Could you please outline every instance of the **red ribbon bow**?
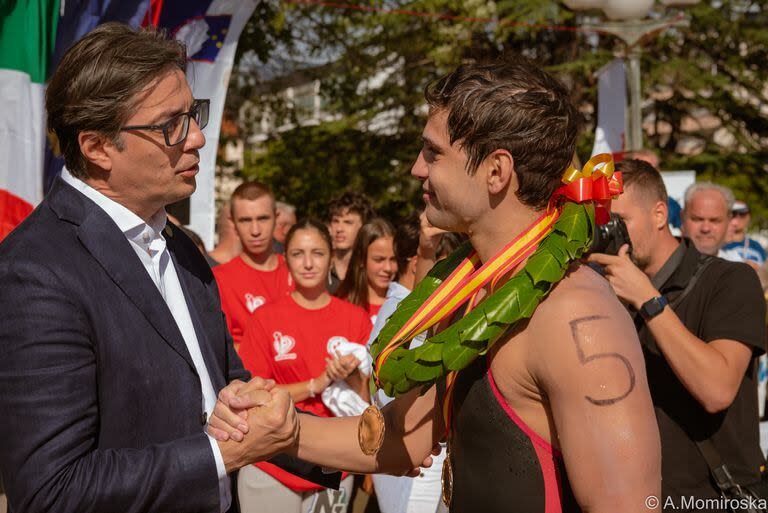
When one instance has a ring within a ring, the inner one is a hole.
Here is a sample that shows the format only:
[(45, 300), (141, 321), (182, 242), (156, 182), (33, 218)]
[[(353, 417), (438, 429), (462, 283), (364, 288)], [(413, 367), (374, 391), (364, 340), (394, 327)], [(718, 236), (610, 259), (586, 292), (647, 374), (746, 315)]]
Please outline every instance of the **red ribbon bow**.
[(562, 180), (564, 185), (557, 189), (553, 195), (551, 205), (556, 205), (562, 198), (579, 203), (591, 201), (595, 202), (595, 218), (598, 225), (606, 224), (610, 218), (610, 208), (611, 200), (623, 192), (623, 183), (621, 172), (615, 172), (612, 156), (606, 152), (594, 156), (584, 165), (581, 171), (571, 167), (564, 173)]

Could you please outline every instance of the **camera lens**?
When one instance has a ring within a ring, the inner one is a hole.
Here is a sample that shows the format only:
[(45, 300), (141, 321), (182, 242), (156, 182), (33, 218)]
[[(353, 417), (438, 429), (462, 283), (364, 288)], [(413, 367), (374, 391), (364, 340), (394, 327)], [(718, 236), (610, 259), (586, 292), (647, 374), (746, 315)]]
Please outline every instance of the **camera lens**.
[(612, 213), (608, 222), (602, 225), (596, 225), (593, 240), (589, 253), (601, 253), (617, 255), (621, 247), (625, 244), (629, 244), (631, 249), (631, 244), (626, 225), (622, 219), (616, 214)]

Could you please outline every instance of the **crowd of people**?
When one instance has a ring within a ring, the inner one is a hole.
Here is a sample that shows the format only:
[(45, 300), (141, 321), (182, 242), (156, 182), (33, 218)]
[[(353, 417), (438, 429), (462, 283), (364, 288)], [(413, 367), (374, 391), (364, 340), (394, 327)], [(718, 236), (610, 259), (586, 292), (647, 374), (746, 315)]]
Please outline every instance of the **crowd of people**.
[[(755, 472), (762, 464), (755, 419), (765, 414), (765, 356), (752, 358), (763, 353), (765, 341), (756, 321), (764, 314), (763, 303), (749, 274), (722, 261), (746, 262), (766, 287), (765, 249), (748, 235), (749, 207), (724, 186), (702, 181), (689, 187), (681, 214), (682, 239), (673, 237), (670, 225), (669, 200), (660, 174), (645, 151), (617, 165), (624, 177), (624, 193), (611, 206), (626, 224), (631, 238), (630, 260), (618, 255), (595, 255), (591, 260), (599, 264), (617, 294), (631, 310), (646, 354), (649, 384), (662, 434), (665, 496), (711, 496), (720, 492), (712, 487), (709, 469), (696, 446), (697, 440), (712, 438), (736, 479), (757, 480)], [(220, 243), (210, 254), (211, 259), (234, 241), (227, 233), (235, 233), (242, 253), (227, 261), (225, 257), (213, 264), (225, 314), (245, 365), (254, 375), (276, 380), (277, 386), (286, 386), (298, 407), (320, 416), (359, 415), (370, 400), (381, 406), (392, 400), (381, 391), (371, 399), (366, 387), (371, 363), (349, 343), (369, 346), (398, 305), (436, 262), (450, 255), (467, 237), (432, 227), (422, 211), (392, 223), (376, 216), (370, 200), (362, 192), (346, 191), (329, 204), (327, 219), (296, 222), (296, 207), (275, 200), (274, 194), (266, 184), (246, 181), (236, 189), (218, 224)], [(346, 510), (352, 491), (351, 477), (344, 477), (342, 491), (329, 493), (266, 462), (255, 464), (263, 472), (240, 471), (240, 503), (243, 511), (316, 511), (307, 504), (331, 504)], [(441, 458), (417, 478), (376, 475), (373, 480), (379, 507), (383, 513), (439, 511)], [(643, 304), (657, 296), (674, 298), (691, 280), (702, 254), (720, 257), (713, 267), (698, 277), (702, 283), (685, 305), (675, 304), (681, 323), (664, 327), (643, 320)], [(677, 355), (663, 345), (665, 337), (695, 336), (701, 342), (728, 339), (699, 349), (719, 346), (717, 354)], [(685, 358), (723, 359), (704, 363), (708, 368), (686, 367)], [(325, 393), (334, 384), (343, 386), (345, 393)], [(280, 209), (291, 214), (279, 229)], [(241, 213), (253, 208), (252, 217)], [(413, 341), (417, 347), (425, 334)], [(318, 494), (329, 494), (319, 503)]]
[[(187, 62), (184, 45), (156, 31), (109, 23), (97, 28), (66, 52), (47, 89), (48, 124), (60, 141), (67, 167), (41, 205), (0, 246), (0, 413), (0, 471), (12, 512), (346, 512), (356, 488), (373, 489), (382, 513), (488, 512), (758, 511), (743, 500), (764, 500), (765, 460), (758, 427), (765, 400), (766, 281), (765, 250), (749, 236), (749, 206), (722, 185), (699, 181), (685, 191), (680, 238), (670, 230), (670, 202), (660, 173), (647, 151), (617, 163), (624, 187), (610, 208), (625, 224), (630, 241), (613, 254), (589, 252), (589, 214), (606, 203), (588, 174), (578, 196), (568, 196), (564, 172), (574, 160), (579, 115), (564, 85), (524, 57), (465, 64), (434, 82), (425, 93), (429, 114), (411, 174), (423, 184), (424, 202), (403, 219), (382, 219), (362, 191), (345, 191), (329, 204), (326, 219), (303, 218), (301, 208), (279, 201), (268, 184), (248, 180), (237, 187), (219, 216), (217, 245), (210, 253), (165, 215), (165, 206), (191, 195), (210, 104), (193, 96), (184, 74)], [(386, 354), (373, 363), (370, 348), (402, 302), (434, 267), (461, 248), (468, 254), (445, 278), (456, 287), (422, 293), (424, 320), (413, 321), (408, 348), (399, 347), (404, 373), (396, 398), (369, 387), (373, 371), (385, 369)], [(430, 355), (433, 371), (449, 360), (455, 371), (410, 387), (416, 353)], [(435, 334), (450, 333), (467, 343), (436, 347)], [(547, 252), (531, 254), (536, 239)]]
[[(228, 327), (244, 366), (256, 376), (274, 380), (277, 387), (285, 387), (298, 407), (319, 416), (359, 415), (371, 401), (368, 384), (372, 367), (367, 348), (395, 308), (434, 263), (450, 254), (467, 237), (433, 228), (418, 211), (395, 224), (376, 215), (370, 199), (359, 191), (346, 191), (329, 203), (327, 219), (297, 218), (297, 207), (277, 200), (268, 185), (255, 181), (246, 181), (236, 188), (218, 218), (219, 243), (206, 257), (212, 266)], [(323, 487), (290, 474), (267, 461), (240, 470), (238, 481), (240, 507), (243, 512), (308, 512), (334, 506), (333, 511), (346, 511), (353, 491), (352, 476), (344, 476), (341, 490), (328, 492)], [(413, 486), (413, 505), (421, 501), (429, 505), (410, 511), (435, 511), (439, 503), (441, 466), (435, 465), (417, 478), (379, 476), (378, 499), (384, 513), (406, 511)], [(381, 394), (377, 402), (382, 406), (392, 399)], [(360, 483), (370, 492), (370, 483)]]

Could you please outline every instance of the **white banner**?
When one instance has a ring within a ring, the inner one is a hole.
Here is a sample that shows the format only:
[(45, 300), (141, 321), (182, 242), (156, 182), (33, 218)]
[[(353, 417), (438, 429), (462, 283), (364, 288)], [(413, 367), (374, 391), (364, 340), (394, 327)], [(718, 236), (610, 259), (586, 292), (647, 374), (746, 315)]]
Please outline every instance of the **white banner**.
[(668, 205), (669, 223), (673, 235), (677, 236), (681, 236), (681, 212), (684, 205), (684, 194), (688, 187), (696, 182), (696, 172), (692, 170), (682, 170), (678, 171), (662, 171), (661, 174), (669, 199)]
[(610, 153), (619, 158), (626, 148), (626, 124), (627, 88), (625, 64), (621, 59), (614, 59), (611, 63), (607, 64), (597, 72), (598, 78), (598, 106), (597, 125), (595, 133), (595, 140), (591, 156), (601, 153)]
[(196, 99), (210, 99), (210, 112), (208, 125), (204, 131), (206, 143), (200, 152), (200, 171), (197, 177), (197, 189), (190, 201), (190, 228), (200, 235), (209, 250), (213, 247), (215, 224), (215, 170), (217, 150), (226, 94), (237, 45), (241, 32), (256, 7), (258, 0), (213, 0), (204, 17), (191, 20), (176, 32), (176, 38), (187, 43), (190, 62), (186, 73)]
[(696, 182), (696, 171), (692, 170), (681, 170), (679, 171), (662, 171), (661, 174), (669, 198), (673, 199), (679, 203), (681, 207), (684, 205), (684, 194), (688, 187)]

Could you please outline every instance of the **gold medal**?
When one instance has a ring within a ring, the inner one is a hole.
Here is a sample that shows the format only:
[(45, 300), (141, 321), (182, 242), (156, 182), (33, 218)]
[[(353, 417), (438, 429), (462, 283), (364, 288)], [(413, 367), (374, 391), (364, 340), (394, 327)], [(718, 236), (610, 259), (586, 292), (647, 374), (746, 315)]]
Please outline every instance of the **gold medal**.
[(450, 454), (450, 452), (448, 452), (444, 461), (443, 464), (441, 480), (442, 486), (442, 500), (447, 507), (450, 508), (453, 489), (453, 478)]
[(370, 405), (363, 413), (360, 418), (358, 426), (358, 441), (362, 452), (366, 455), (373, 455), (377, 454), (383, 444), (385, 432), (385, 423), (384, 418), (379, 409), (374, 405)]

